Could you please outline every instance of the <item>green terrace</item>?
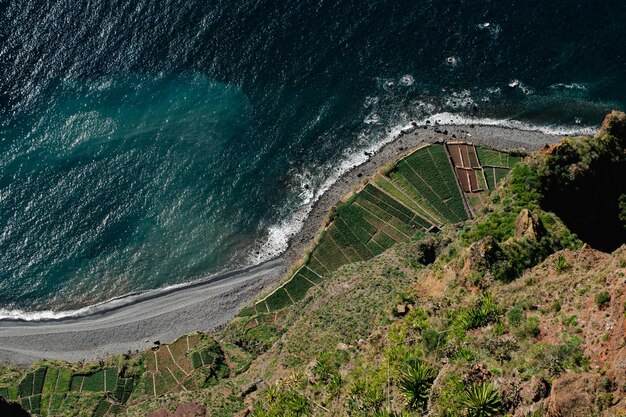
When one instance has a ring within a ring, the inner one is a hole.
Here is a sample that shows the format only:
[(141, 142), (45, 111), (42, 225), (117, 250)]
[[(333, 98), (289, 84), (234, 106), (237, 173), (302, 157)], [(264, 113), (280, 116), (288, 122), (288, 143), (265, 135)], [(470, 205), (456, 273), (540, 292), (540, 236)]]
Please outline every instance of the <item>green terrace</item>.
[(232, 373), (226, 362), (234, 364), (233, 372), (239, 372), (250, 362), (247, 353), (232, 345), (223, 346), (207, 335), (196, 333), (181, 337), (170, 345), (163, 344), (145, 352), (136, 359), (111, 360), (107, 363), (96, 364), (86, 369), (77, 369), (69, 364), (47, 363), (30, 370), (17, 380), (0, 384), (0, 396), (9, 401), (19, 402), (24, 409), (35, 415), (42, 416), (83, 415), (99, 417), (123, 414), (129, 403), (151, 397), (157, 397), (170, 392), (192, 391), (210, 386)]
[(252, 326), (271, 319), (272, 314), (303, 299), (309, 289), (318, 285), (334, 271), (346, 264), (367, 260), (385, 251), (397, 243), (422, 238), (446, 224), (459, 223), (473, 216), (474, 211), (484, 205), (488, 194), (521, 158), (506, 153), (461, 142), (451, 142), (446, 144), (438, 143), (422, 146), (397, 160), (391, 169), (385, 172), (380, 172), (346, 200), (337, 206), (312, 251), (306, 256), (302, 266), (285, 282), (251, 308), (244, 309), (239, 315), (253, 317)]

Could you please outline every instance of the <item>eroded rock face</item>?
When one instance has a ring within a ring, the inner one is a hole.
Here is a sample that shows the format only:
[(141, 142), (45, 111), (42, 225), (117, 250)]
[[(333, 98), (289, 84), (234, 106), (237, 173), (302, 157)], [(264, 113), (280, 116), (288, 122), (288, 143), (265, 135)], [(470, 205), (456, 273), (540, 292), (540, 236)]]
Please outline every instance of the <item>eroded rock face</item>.
[(521, 238), (526, 237), (535, 240), (541, 238), (545, 230), (541, 221), (538, 215), (529, 211), (528, 209), (522, 209), (515, 221), (515, 238)]
[(614, 110), (606, 116), (599, 131), (595, 134), (594, 138), (599, 138), (603, 136), (607, 133), (618, 138), (626, 138), (626, 114), (619, 111)]
[(553, 381), (551, 392), (548, 401), (548, 415), (551, 417), (588, 417), (594, 415), (596, 408), (594, 401), (600, 382), (600, 376), (592, 373), (567, 373)]
[(524, 404), (529, 405), (537, 402), (547, 397), (550, 393), (550, 389), (548, 383), (544, 380), (534, 375), (524, 386), (521, 392), (521, 398)]

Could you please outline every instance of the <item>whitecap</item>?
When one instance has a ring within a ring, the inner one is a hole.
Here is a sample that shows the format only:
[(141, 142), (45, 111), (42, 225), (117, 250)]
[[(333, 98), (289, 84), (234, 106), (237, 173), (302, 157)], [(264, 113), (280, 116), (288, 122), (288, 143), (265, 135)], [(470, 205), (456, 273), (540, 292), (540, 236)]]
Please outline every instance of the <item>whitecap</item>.
[(364, 101), (363, 106), (364, 108), (368, 108), (372, 106), (377, 104), (379, 102), (379, 98), (375, 96), (374, 97), (370, 96), (367, 96)]
[(460, 60), (458, 57), (454, 56), (449, 56), (448, 58), (447, 56), (445, 63), (450, 66), (453, 67), (459, 66)]
[(364, 119), (364, 123), (367, 124), (376, 124), (380, 123), (380, 116), (376, 113), (371, 113)]
[(414, 84), (414, 79), (412, 75), (409, 74), (403, 75), (400, 80), (400, 84), (404, 86), (410, 86)]
[(587, 91), (588, 89), (587, 85), (583, 83), (572, 83), (568, 84), (562, 83), (557, 83), (549, 86), (550, 89), (557, 90), (570, 90)]

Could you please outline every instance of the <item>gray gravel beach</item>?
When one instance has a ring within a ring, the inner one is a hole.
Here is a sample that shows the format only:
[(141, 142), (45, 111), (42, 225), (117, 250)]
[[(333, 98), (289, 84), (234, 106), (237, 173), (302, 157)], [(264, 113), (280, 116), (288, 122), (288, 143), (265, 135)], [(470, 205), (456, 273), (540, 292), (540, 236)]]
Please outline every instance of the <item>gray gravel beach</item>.
[(289, 250), (279, 258), (251, 268), (214, 277), (203, 282), (171, 290), (151, 293), (125, 300), (121, 305), (102, 309), (91, 315), (54, 321), (28, 322), (0, 320), (0, 360), (17, 364), (27, 364), (42, 358), (73, 361), (98, 359), (111, 355), (150, 348), (156, 340), (167, 343), (186, 333), (197, 331), (211, 332), (223, 326), (245, 305), (277, 283), (292, 262), (296, 260), (320, 228), (328, 210), (361, 181), (375, 173), (377, 169), (414, 147), (426, 142), (445, 140), (464, 140), (504, 150), (522, 149), (535, 150), (559, 140), (561, 136), (494, 126), (441, 126), (416, 127), (404, 133), (370, 157), (368, 161), (345, 174), (315, 203), (303, 227), (291, 240)]

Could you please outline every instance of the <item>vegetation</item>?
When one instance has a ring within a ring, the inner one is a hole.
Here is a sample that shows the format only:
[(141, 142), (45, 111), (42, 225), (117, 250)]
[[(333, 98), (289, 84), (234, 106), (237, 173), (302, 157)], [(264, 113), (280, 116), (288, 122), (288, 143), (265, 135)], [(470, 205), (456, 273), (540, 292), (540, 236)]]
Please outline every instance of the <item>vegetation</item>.
[(595, 302), (597, 307), (600, 309), (607, 307), (609, 305), (611, 298), (609, 294), (605, 291), (600, 291), (602, 292), (597, 293), (595, 297)]
[[(388, 166), (384, 173), (368, 183), (347, 201), (337, 207), (328, 225), (302, 268), (294, 273), (283, 285), (258, 302), (254, 311), (261, 312), (277, 312), (303, 299), (311, 287), (345, 264), (371, 259), (398, 243), (423, 238), (427, 230), (433, 226), (440, 226), (444, 223), (455, 223), (467, 219), (468, 215), (464, 207), (463, 199), (445, 145), (433, 144), (418, 149), (403, 158), (394, 166)], [(518, 159), (511, 159), (501, 152), (489, 150), (491, 156), (512, 165)], [(248, 316), (255, 314), (251, 309), (244, 309), (241, 314)], [(311, 271), (307, 276), (303, 271)]]
[(466, 417), (493, 417), (501, 414), (503, 406), (502, 401), (499, 394), (491, 384), (487, 383), (480, 384), (474, 384), (468, 387), (465, 391), (462, 398), (462, 403), (466, 409)]
[(432, 384), (437, 374), (435, 370), (431, 368), (418, 358), (408, 358), (399, 379), (398, 385), (401, 392), (405, 397), (407, 405), (410, 409), (423, 409), (426, 407)]
[[(562, 184), (566, 200), (575, 207), (578, 201), (568, 192), (579, 186), (579, 198), (588, 198), (588, 176), (609, 183), (605, 175), (616, 172), (600, 167), (598, 160), (614, 167), (622, 158), (626, 129), (615, 115), (606, 122), (598, 138), (575, 138), (522, 160), (478, 147), (476, 164), (492, 168), (494, 187), (487, 205), (475, 212), (477, 218), (458, 224), (463, 201), (443, 145), (433, 145), (420, 149), (391, 166), (338, 208), (312, 252), (286, 283), (259, 303), (246, 309), (215, 336), (193, 334), (141, 354), (115, 357), (102, 362), (75, 364), (43, 362), (26, 369), (5, 366), (0, 373), (0, 396), (42, 416), (146, 416), (153, 412), (170, 413), (180, 404), (197, 404), (213, 416), (249, 415), (256, 416), (474, 416), (617, 415), (626, 404), (623, 365), (625, 332), (623, 309), (614, 307), (626, 305), (623, 283), (626, 272), (626, 247), (605, 253), (588, 248), (575, 233), (580, 225), (559, 216), (573, 209), (559, 206), (546, 194)], [(428, 225), (442, 226), (437, 235), (423, 238)], [(620, 220), (621, 197), (616, 197), (614, 219)], [(581, 218), (596, 218), (596, 211), (588, 211)], [(431, 178), (425, 167), (437, 167)], [(498, 178), (496, 169), (508, 174)], [(596, 206), (582, 203), (588, 210)]]

